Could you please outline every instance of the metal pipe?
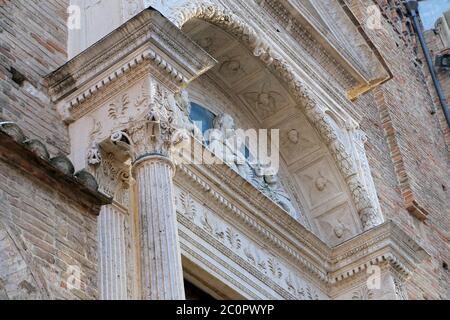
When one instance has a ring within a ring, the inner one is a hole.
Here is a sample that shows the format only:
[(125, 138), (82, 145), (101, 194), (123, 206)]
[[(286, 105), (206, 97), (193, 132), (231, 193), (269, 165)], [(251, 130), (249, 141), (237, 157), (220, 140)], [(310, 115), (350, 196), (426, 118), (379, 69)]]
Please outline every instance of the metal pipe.
[(419, 22), (418, 11), (418, 2), (415, 0), (413, 1), (411, 0), (406, 2), (406, 6), (412, 18), (413, 24), (419, 39), (428, 67), (430, 71), (431, 75), (437, 94), (447, 122), (448, 127), (450, 128), (450, 115), (446, 97), (444, 93), (440, 82), (437, 76), (431, 56), (430, 52), (427, 45)]

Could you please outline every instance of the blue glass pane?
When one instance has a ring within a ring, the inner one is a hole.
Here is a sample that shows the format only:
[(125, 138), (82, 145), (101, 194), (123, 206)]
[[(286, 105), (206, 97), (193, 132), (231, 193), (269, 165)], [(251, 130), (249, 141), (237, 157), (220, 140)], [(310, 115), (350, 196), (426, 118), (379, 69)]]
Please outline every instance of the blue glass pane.
[(209, 130), (213, 128), (213, 123), (216, 116), (212, 112), (201, 106), (195, 103), (191, 103), (191, 107), (190, 120), (201, 130), (204, 135), (207, 130)]

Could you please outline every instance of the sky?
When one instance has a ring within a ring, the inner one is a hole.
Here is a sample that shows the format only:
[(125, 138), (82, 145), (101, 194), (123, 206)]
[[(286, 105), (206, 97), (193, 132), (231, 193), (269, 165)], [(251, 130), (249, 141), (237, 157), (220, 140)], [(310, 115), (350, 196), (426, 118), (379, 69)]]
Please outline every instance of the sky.
[(422, 19), (424, 26), (425, 30), (433, 29), (436, 21), (445, 11), (450, 10), (450, 0), (424, 0), (419, 2), (419, 7), (420, 15)]

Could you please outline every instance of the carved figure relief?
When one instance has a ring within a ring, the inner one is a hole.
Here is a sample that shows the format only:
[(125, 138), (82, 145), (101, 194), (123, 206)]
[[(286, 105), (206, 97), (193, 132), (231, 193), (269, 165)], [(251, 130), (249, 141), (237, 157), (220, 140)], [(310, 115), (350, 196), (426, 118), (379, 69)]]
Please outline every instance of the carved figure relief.
[(189, 117), (191, 110), (191, 104), (188, 93), (188, 92), (184, 90), (174, 95), (175, 97), (177, 107), (176, 112), (178, 114), (177, 119), (178, 119), (177, 124), (180, 129), (184, 129), (191, 135), (200, 142), (204, 142), (204, 138), (202, 133), (200, 129), (194, 124), (190, 121)]
[(294, 218), (299, 219), (300, 214), (297, 211), (293, 205), (290, 197), (282, 185), (277, 175), (269, 169), (262, 171), (260, 167), (257, 166), (254, 170), (254, 174), (251, 181), (256, 187), (273, 201), (279, 205)]
[(299, 131), (295, 129), (292, 129), (288, 132), (286, 137), (290, 144), (296, 145), (302, 148), (303, 149), (309, 149), (313, 147), (314, 147), (315, 143), (310, 139), (306, 136), (305, 136)]
[(358, 233), (358, 227), (351, 214), (349, 214), (349, 209), (347, 205), (346, 205), (337, 209), (329, 211), (315, 219), (321, 234), (325, 242), (333, 246), (341, 243), (349, 239)]
[(100, 148), (97, 142), (92, 142), (91, 146), (87, 153), (87, 158), (89, 166), (90, 165), (98, 165), (101, 163), (102, 159)]
[(203, 33), (203, 26), (199, 29), (192, 32), (192, 39), (208, 53), (213, 56), (219, 56), (222, 52), (230, 47), (232, 40), (229, 36), (225, 34), (220, 30), (213, 26), (209, 26), (208, 31)]
[(243, 76), (247, 75), (247, 73), (244, 67), (244, 66), (240, 60), (240, 56), (224, 56), (219, 68), (218, 72), (223, 76), (227, 78), (243, 77)]
[(215, 74), (226, 83), (229, 88), (237, 89), (244, 83), (249, 83), (247, 82), (260, 79), (255, 74), (259, 71), (261, 67), (253, 57), (252, 57), (239, 46), (229, 48), (223, 55), (217, 58), (221, 62), (214, 70)]
[(276, 124), (274, 127), (280, 128), (280, 151), (288, 166), (295, 165), (296, 162), (300, 162), (301, 160), (324, 147), (322, 142), (319, 139), (311, 126), (303, 116), (296, 116), (294, 117), (284, 118), (282, 122)]
[(327, 162), (323, 160), (305, 169), (299, 173), (297, 175), (302, 192), (306, 197), (310, 205), (310, 208), (313, 209), (337, 196), (341, 192), (338, 187), (338, 183), (330, 171)]
[(250, 88), (257, 91), (247, 91), (242, 94), (242, 96), (246, 102), (259, 118), (263, 120), (282, 109), (285, 103), (283, 95), (279, 92), (271, 89), (269, 83), (264, 83), (259, 87)]
[(221, 159), (244, 178), (250, 182), (258, 189), (273, 201), (279, 205), (293, 217), (298, 219), (299, 215), (293, 204), (290, 197), (283, 187), (274, 171), (272, 173), (268, 170), (264, 169), (257, 165), (249, 163), (242, 152), (238, 152), (242, 149), (243, 144), (234, 131), (235, 129), (234, 119), (229, 114), (221, 114), (214, 120), (214, 129), (210, 133), (208, 139), (210, 141), (209, 148), (217, 157)]
[(234, 120), (229, 114), (222, 113), (214, 119), (214, 129), (210, 131), (208, 138), (209, 144), (209, 148), (216, 156), (227, 164), (237, 172), (241, 172), (238, 167), (243, 165), (247, 162), (244, 155), (238, 150), (241, 150), (240, 145), (242, 144), (235, 132), (236, 128)]

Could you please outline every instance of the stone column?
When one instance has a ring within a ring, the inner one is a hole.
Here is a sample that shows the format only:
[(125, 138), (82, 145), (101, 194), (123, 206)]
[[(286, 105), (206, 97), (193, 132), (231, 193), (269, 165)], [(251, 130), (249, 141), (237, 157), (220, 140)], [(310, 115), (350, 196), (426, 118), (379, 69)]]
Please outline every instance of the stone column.
[(113, 205), (103, 206), (98, 223), (98, 229), (100, 273), (100, 298), (103, 300), (128, 300), (127, 268), (126, 227), (125, 227), (127, 216)]
[(173, 149), (186, 138), (174, 126), (174, 114), (167, 100), (167, 96), (161, 93), (162, 88), (158, 87), (155, 93), (154, 101), (144, 119), (135, 122), (129, 130), (132, 154), (132, 165), (133, 175), (136, 181), (138, 194), (139, 227), (141, 251), (140, 257), (142, 298), (146, 300), (181, 300), (185, 299), (182, 265), (176, 214), (174, 203), (173, 180), (175, 169), (172, 159)]
[(181, 300), (185, 298), (180, 249), (177, 226), (177, 221), (173, 197), (173, 184), (172, 180), (174, 172), (173, 165), (169, 158), (153, 155), (141, 159), (134, 164), (133, 173), (136, 180), (138, 193), (138, 205), (140, 226), (142, 294), (144, 299), (157, 300)]
[(132, 258), (132, 250), (129, 245), (132, 240), (131, 228), (132, 222), (129, 210), (130, 206), (130, 168), (126, 166), (112, 153), (106, 152), (100, 147), (98, 143), (93, 143), (87, 154), (88, 162), (91, 172), (96, 178), (99, 184), (99, 190), (115, 200), (113, 204), (102, 207), (98, 221), (99, 277), (99, 286), (100, 298), (103, 300), (126, 300), (131, 297), (133, 288), (130, 279), (134, 269), (134, 261)]

